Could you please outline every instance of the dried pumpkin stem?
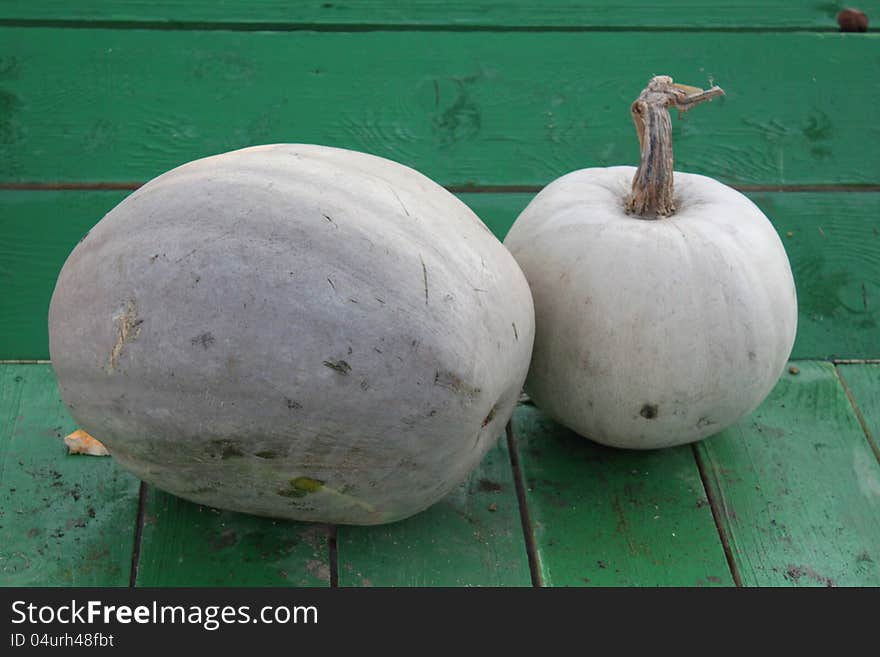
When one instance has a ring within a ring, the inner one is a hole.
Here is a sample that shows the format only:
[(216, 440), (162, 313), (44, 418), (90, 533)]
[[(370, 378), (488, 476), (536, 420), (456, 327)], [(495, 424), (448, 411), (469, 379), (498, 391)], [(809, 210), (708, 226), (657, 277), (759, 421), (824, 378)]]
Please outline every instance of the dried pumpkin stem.
[(672, 215), (675, 211), (673, 192), (673, 164), (672, 131), (669, 109), (674, 107), (680, 112), (685, 112), (697, 105), (725, 93), (720, 87), (714, 86), (707, 90), (677, 84), (668, 76), (655, 76), (630, 107), (638, 135), (641, 149), (640, 163), (633, 180), (631, 195), (627, 197), (625, 204), (627, 212), (645, 219), (655, 219)]

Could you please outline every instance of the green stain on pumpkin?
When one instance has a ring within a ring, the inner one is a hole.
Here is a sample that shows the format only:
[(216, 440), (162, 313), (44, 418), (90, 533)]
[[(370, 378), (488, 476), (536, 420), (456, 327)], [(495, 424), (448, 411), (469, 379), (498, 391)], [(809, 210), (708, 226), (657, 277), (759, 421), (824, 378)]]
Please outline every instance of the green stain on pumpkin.
[(344, 504), (357, 506), (371, 513), (376, 513), (376, 509), (370, 504), (339, 490), (325, 486), (324, 481), (305, 476), (300, 476), (288, 481), (288, 487), (278, 490), (277, 495), (290, 498), (302, 498), (308, 495), (320, 492), (328, 495)]
[(324, 485), (324, 481), (302, 476), (291, 480), (290, 483), (291, 487), (296, 490), (305, 493), (313, 493), (321, 490)]
[(287, 488), (280, 489), (277, 494), (284, 497), (295, 498), (302, 498), (309, 494), (321, 491), (324, 487), (324, 482), (316, 479), (304, 476), (300, 476), (290, 480)]

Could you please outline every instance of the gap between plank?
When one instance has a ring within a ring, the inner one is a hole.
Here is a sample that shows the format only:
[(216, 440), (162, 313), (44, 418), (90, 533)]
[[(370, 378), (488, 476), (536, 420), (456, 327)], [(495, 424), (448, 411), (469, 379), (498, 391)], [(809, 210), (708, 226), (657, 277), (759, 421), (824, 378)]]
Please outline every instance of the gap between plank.
[[(866, 358), (862, 359), (856, 358), (845, 359), (831, 358), (799, 358), (791, 360), (794, 362), (802, 361), (823, 362), (830, 362), (836, 365), (847, 364), (880, 364), (880, 358)], [(51, 364), (51, 359), (0, 359), (0, 364), (5, 365), (20, 365), (43, 364)]]
[(24, 365), (45, 364), (49, 364), (52, 362), (49, 360), (33, 359), (0, 359), (0, 364), (5, 365)]
[(80, 19), (45, 19), (1, 18), (0, 27), (97, 29), (179, 31), (235, 31), (248, 32), (255, 31), (288, 32), (306, 31), (313, 32), (499, 32), (558, 32), (562, 33), (605, 32), (729, 33), (840, 33), (839, 28), (830, 22), (828, 26), (682, 26), (608, 25), (478, 25), (456, 24), (384, 23), (367, 24), (355, 23), (283, 22), (264, 21), (258, 22), (189, 21)]
[(721, 520), (721, 510), (709, 484), (706, 469), (696, 443), (692, 443), (691, 448), (698, 470), (704, 491), (710, 506), (717, 532), (723, 548), (730, 572), (735, 583), (736, 587), (743, 587), (742, 581), (734, 560), (732, 550), (725, 530)]
[(544, 587), (539, 567), (538, 555), (526, 499), (524, 481), (519, 461), (518, 448), (510, 420), (505, 427), (508, 450), (517, 496), (530, 573), (533, 587)]
[(880, 447), (874, 439), (868, 427), (865, 419), (858, 405), (856, 400), (843, 375), (839, 368), (835, 365), (835, 373), (842, 386), (854, 412), (858, 422), (868, 443), (878, 462), (880, 462)]
[[(22, 182), (0, 182), (0, 190), (7, 191), (134, 191), (146, 183), (137, 181), (121, 182), (52, 182), (24, 181)], [(743, 185), (727, 185), (741, 192), (837, 193), (844, 192), (858, 192), (873, 193), (880, 192), (880, 184), (841, 183), (839, 184), (817, 184), (759, 185), (755, 184)], [(516, 193), (537, 193), (544, 189), (544, 185), (492, 185), (450, 184), (443, 187), (452, 193), (487, 194)]]
[(16, 190), (20, 191), (39, 190), (50, 190), (54, 191), (63, 190), (134, 190), (145, 184), (141, 182), (26, 182), (12, 182), (0, 183), (0, 190)]
[(338, 527), (335, 525), (328, 525), (328, 532), (329, 565), (330, 577), (330, 588), (339, 588), (338, 579), (338, 548), (337, 543)]
[(860, 183), (841, 183), (837, 184), (782, 184), (776, 185), (772, 184), (766, 185), (757, 184), (729, 185), (740, 192), (775, 192), (816, 193), (839, 192), (876, 192), (880, 191), (880, 184)]
[(138, 510), (136, 518), (136, 529), (131, 564), (129, 588), (134, 588), (136, 585), (139, 563), (143, 529), (145, 517), (146, 500), (148, 491), (148, 486), (145, 482), (141, 481), (140, 485)]

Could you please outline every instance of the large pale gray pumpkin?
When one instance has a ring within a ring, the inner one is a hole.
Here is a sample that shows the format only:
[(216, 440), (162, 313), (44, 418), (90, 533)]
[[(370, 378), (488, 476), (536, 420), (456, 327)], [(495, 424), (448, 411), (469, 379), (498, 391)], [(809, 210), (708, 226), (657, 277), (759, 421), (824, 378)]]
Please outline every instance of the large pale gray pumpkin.
[(60, 274), (49, 312), (50, 351), (63, 399), (77, 423), (107, 445), (122, 465), (155, 486), (193, 501), (254, 514), (336, 523), (371, 524), (393, 521), (422, 510), (446, 494), (476, 466), (509, 420), (528, 368), (534, 331), (532, 302), (528, 286), (514, 259), (471, 211), (446, 190), (410, 168), (366, 154), (320, 146), (283, 144), (249, 148), (188, 163), (149, 182), (105, 216), (73, 251)]

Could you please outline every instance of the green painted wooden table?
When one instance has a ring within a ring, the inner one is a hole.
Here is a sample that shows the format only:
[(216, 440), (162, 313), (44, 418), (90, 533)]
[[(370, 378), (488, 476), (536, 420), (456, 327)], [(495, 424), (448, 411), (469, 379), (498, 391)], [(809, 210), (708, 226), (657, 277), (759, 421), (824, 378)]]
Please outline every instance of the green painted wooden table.
[[(835, 23), (839, 3), (767, 2), (759, 12), (748, 2), (616, 3), (506, 0), (440, 1), (280, 2), (0, 0), (0, 585), (229, 586), (581, 585), (788, 586), (880, 585), (880, 243), (880, 130), (873, 109), (880, 104), (880, 41), (877, 34), (840, 34)], [(695, 446), (636, 453), (605, 449), (570, 433), (524, 402), (480, 468), (451, 495), (424, 513), (394, 525), (366, 528), (309, 525), (251, 517), (194, 505), (143, 485), (111, 460), (67, 455), (61, 438), (76, 427), (60, 401), (48, 356), (46, 313), (56, 274), (75, 243), (99, 218), (141, 183), (183, 161), (252, 144), (288, 141), (315, 142), (373, 152), (418, 168), (461, 196), (500, 238), (540, 186), (576, 167), (636, 163), (638, 153), (627, 105), (655, 72), (697, 85), (718, 82), (729, 95), (692, 117), (674, 121), (677, 168), (711, 175), (746, 192), (770, 217), (786, 245), (796, 278), (801, 313), (792, 364), (761, 408), (735, 426)], [(880, 21), (880, 1), (860, 6)]]

